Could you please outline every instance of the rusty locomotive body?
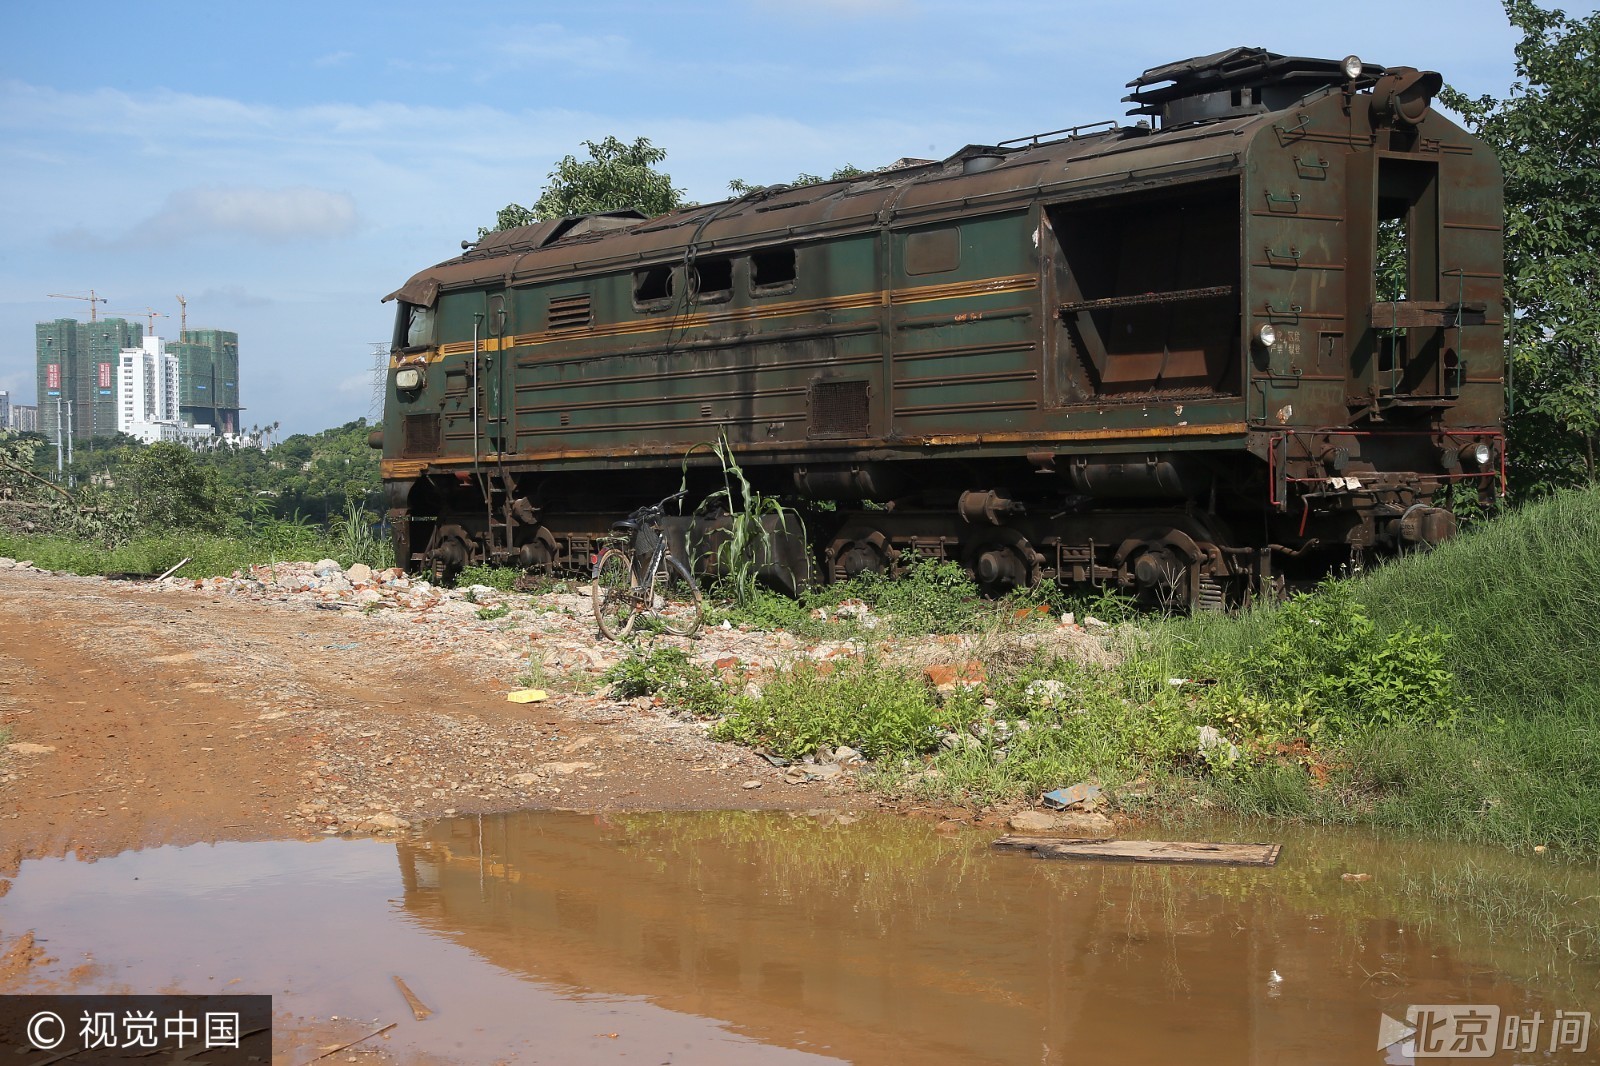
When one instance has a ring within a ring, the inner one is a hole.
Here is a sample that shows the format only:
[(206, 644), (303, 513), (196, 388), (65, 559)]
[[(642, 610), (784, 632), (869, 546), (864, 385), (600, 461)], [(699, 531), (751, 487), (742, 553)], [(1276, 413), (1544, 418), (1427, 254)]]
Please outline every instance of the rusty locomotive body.
[[(808, 544), (787, 546), (801, 581), (893, 570), (907, 552), (961, 560), (992, 590), (1053, 580), (1101, 583), (1190, 606), (1222, 606), (1286, 578), (1310, 577), (1365, 553), (1439, 542), (1455, 529), (1435, 496), (1454, 484), (1492, 496), (1503, 484), (1502, 183), (1493, 152), (1430, 106), (1438, 74), (1235, 50), (1152, 70), (1130, 84), (1137, 124), (1074, 129), (806, 187), (775, 187), (650, 219), (624, 213), (561, 219), (494, 234), (402, 286), (381, 447), (398, 558), (443, 573), (478, 559), (538, 566), (582, 565), (613, 519), (675, 487), (686, 455), (691, 491), (723, 484), (703, 442), (724, 437), (753, 485), (806, 511)], [(700, 513), (677, 525), (693, 544), (715, 539), (723, 517)]]

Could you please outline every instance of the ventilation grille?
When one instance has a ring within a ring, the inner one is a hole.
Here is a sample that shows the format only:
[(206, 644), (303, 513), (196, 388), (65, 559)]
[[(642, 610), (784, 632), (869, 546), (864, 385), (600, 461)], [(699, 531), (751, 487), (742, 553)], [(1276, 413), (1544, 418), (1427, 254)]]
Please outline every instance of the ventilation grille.
[(403, 456), (409, 458), (432, 456), (438, 454), (440, 442), (440, 421), (437, 415), (406, 415), (403, 422)]
[(547, 328), (552, 331), (586, 329), (592, 324), (591, 296), (587, 292), (575, 295), (552, 299), (549, 306)]
[(869, 404), (868, 385), (866, 381), (822, 381), (812, 384), (810, 392), (810, 421), (808, 435), (813, 438), (842, 438), (867, 436), (869, 431)]

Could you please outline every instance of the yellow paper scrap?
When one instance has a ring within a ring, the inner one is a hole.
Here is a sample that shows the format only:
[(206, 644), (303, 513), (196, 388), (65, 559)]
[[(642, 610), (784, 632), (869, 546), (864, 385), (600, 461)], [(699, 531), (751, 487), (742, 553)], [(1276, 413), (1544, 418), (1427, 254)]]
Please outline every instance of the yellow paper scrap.
[(548, 699), (548, 692), (538, 689), (525, 689), (508, 693), (507, 702), (520, 703), (530, 703), (543, 701)]

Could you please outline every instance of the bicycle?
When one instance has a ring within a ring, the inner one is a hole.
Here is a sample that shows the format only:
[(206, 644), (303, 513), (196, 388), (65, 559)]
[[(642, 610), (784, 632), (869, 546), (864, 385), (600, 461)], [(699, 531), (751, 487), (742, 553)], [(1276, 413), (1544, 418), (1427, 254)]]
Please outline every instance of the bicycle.
[(659, 504), (644, 506), (611, 526), (617, 540), (594, 557), (591, 591), (594, 613), (600, 632), (609, 639), (620, 640), (630, 633), (641, 616), (655, 616), (668, 633), (678, 636), (691, 636), (703, 625), (704, 609), (699, 584), (683, 562), (668, 552), (660, 521), (667, 505), (686, 496), (686, 489), (663, 499)]

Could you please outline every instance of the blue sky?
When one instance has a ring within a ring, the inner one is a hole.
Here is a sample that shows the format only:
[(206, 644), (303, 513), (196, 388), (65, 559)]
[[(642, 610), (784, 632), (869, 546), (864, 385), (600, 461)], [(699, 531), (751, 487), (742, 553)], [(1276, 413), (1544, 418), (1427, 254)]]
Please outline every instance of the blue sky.
[(435, 4), (342, 2), (253, 4), (11, 2), (0, 53), (0, 386), (22, 403), (34, 396), (34, 322), (80, 314), (87, 305), (45, 296), (97, 290), (115, 311), (162, 310), (156, 332), (176, 337), (179, 292), (188, 297), (190, 325), (239, 331), (244, 423), (281, 421), (286, 432), (313, 431), (370, 413), (371, 343), (389, 338), (392, 306), (378, 301), (417, 269), (450, 256), (508, 201), (531, 202), (556, 160), (589, 138), (646, 136), (669, 152), (665, 168), (693, 200), (720, 200), (731, 177), (765, 184), (850, 163), (863, 168), (1123, 114), (1124, 83), (1144, 68), (1245, 43), (1281, 52), (1435, 68), (1461, 90), (1502, 94), (1512, 80), (1514, 33), (1493, 0), (1311, 5), (926, 0), (747, 0), (743, 3)]

